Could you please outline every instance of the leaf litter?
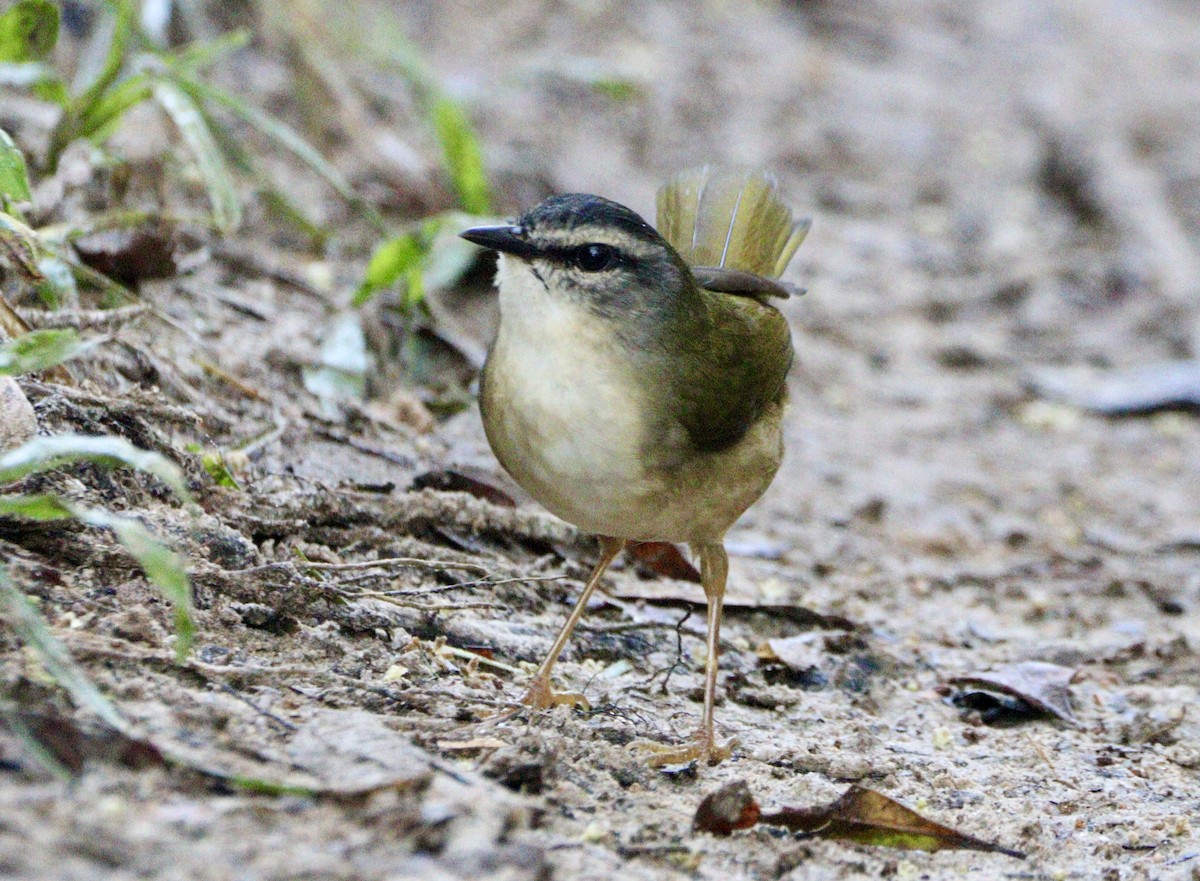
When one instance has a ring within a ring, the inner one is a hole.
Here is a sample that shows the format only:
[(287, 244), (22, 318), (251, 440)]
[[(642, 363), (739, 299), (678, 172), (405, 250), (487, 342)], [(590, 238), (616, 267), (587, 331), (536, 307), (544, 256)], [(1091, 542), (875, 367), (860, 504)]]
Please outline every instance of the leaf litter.
[(692, 829), (719, 835), (726, 835), (761, 824), (782, 827), (803, 836), (849, 841), (863, 845), (935, 852), (944, 849), (963, 849), (997, 853), (1024, 860), (1024, 853), (960, 832), (928, 819), (878, 792), (856, 785), (850, 787), (832, 803), (811, 807), (784, 807), (774, 811), (762, 811), (745, 781), (736, 781), (706, 796), (697, 808)]

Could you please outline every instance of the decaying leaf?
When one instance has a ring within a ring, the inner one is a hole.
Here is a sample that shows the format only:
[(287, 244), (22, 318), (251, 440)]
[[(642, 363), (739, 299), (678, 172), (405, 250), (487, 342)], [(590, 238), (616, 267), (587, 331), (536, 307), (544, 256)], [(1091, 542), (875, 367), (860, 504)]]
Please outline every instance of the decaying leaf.
[(142, 280), (173, 277), (177, 272), (174, 235), (170, 229), (159, 226), (147, 226), (130, 229), (117, 229), (100, 231), (74, 240), (72, 244), (81, 261), (86, 265), (123, 284), (132, 285)]
[(704, 798), (698, 808), (693, 821), (693, 830), (708, 832), (715, 835), (727, 836), (736, 830), (750, 828), (758, 822), (760, 817), (760, 809), (745, 781), (736, 781), (710, 794)]
[(694, 565), (689, 561), (678, 546), (669, 542), (652, 541), (632, 543), (627, 546), (626, 553), (635, 563), (639, 571), (662, 577), (699, 584), (701, 580), (701, 575)]
[(150, 742), (130, 735), (106, 725), (96, 725), (86, 729), (75, 720), (52, 712), (11, 711), (0, 715), (0, 725), (6, 727), (33, 754), (33, 758), (53, 771), (64, 770), (71, 776), (79, 776), (88, 760), (118, 764), (136, 770), (165, 766), (166, 762), (160, 750)]
[[(1001, 717), (1006, 712), (1031, 714), (1044, 713), (1071, 723), (1076, 721), (1071, 706), (1070, 684), (1075, 673), (1073, 669), (1046, 662), (1028, 661), (1002, 667), (996, 670), (976, 672), (949, 678), (947, 682), (963, 690), (953, 699), (956, 704), (984, 712), (985, 721), (992, 721)], [(989, 712), (994, 718), (989, 720)]]
[(1025, 858), (1023, 853), (965, 834), (927, 819), (897, 802), (875, 791), (852, 784), (835, 802), (815, 807), (786, 807), (772, 813), (762, 813), (745, 782), (739, 781), (728, 785), (707, 796), (701, 803), (694, 818), (693, 829), (723, 835), (761, 823), (783, 827), (808, 836), (852, 841), (862, 844), (932, 852), (944, 849), (963, 849), (1000, 853), (1019, 859)]
[(510, 494), (495, 486), (488, 480), (471, 472), (470, 468), (445, 468), (423, 473), (414, 478), (411, 486), (412, 490), (429, 489), (445, 492), (464, 492), (495, 505), (512, 508), (516, 507), (516, 503)]
[(863, 844), (934, 852), (943, 849), (964, 849), (1000, 853), (1019, 859), (1025, 858), (1023, 853), (965, 834), (927, 819), (897, 802), (877, 792), (853, 784), (841, 797), (831, 804), (814, 808), (787, 808), (761, 817), (761, 822), (818, 837), (848, 840)]

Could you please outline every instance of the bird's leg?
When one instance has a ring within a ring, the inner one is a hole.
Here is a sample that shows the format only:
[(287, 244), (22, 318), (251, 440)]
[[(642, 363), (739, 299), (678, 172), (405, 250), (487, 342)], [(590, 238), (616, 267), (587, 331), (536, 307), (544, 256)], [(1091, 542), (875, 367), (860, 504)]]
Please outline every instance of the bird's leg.
[(551, 687), (551, 671), (586, 608), (587, 602), (608, 566), (625, 545), (625, 540), (602, 536), (600, 540), (601, 546), (601, 556), (571, 614), (559, 634), (544, 662), (536, 673), (522, 702), (535, 709), (544, 709), (562, 704), (579, 705), (586, 708), (588, 704), (582, 694), (569, 692), (556, 694)]
[(689, 744), (678, 747), (647, 743), (636, 744), (652, 753), (648, 761), (653, 767), (697, 760), (710, 764), (716, 764), (732, 755), (732, 742), (717, 744), (714, 727), (714, 707), (719, 658), (719, 631), (728, 571), (728, 557), (722, 543), (711, 543), (698, 546), (701, 565), (702, 584), (707, 600), (707, 651), (703, 714), (700, 727)]

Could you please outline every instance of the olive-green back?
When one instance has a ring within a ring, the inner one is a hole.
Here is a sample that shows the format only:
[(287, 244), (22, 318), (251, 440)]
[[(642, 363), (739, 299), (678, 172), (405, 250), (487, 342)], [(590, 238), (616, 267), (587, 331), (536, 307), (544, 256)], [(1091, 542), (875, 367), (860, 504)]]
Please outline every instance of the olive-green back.
[[(679, 406), (678, 416), (696, 448), (707, 451), (721, 450), (739, 441), (770, 404), (784, 399), (786, 375), (794, 353), (786, 319), (762, 298), (698, 289), (703, 306), (701, 323), (682, 343), (683, 360), (672, 393)], [(794, 222), (789, 207), (777, 196), (774, 178), (764, 173), (705, 168), (681, 174), (659, 190), (657, 229), (690, 265), (735, 269), (770, 278), (779, 278), (808, 230), (808, 221)]]

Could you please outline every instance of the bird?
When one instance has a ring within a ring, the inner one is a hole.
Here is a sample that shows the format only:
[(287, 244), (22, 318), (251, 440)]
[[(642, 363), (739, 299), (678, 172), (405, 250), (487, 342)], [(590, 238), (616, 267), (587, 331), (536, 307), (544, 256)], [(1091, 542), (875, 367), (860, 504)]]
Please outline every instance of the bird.
[(501, 465), (534, 499), (556, 516), (599, 538), (600, 559), (521, 703), (536, 709), (587, 703), (579, 693), (553, 691), (551, 672), (608, 566), (627, 544), (648, 541), (687, 543), (698, 558), (708, 613), (703, 717), (694, 736), (681, 745), (645, 743), (653, 766), (696, 761), (714, 764), (732, 755), (731, 742), (718, 742), (714, 720), (721, 615), (728, 571), (724, 534), (770, 485), (782, 461), (787, 377), (794, 353), (788, 322), (772, 301), (797, 292), (780, 278), (810, 228), (810, 220), (794, 218), (772, 175), (761, 170), (706, 166), (677, 174), (657, 192), (657, 229), (628, 207), (594, 194), (571, 193), (549, 197), (510, 223), (472, 227), (459, 235), (496, 253), (500, 324), (481, 375), (479, 401), (486, 438)]

